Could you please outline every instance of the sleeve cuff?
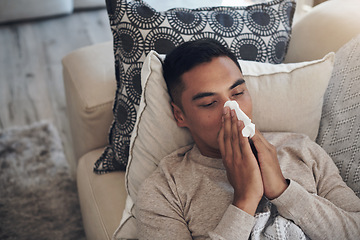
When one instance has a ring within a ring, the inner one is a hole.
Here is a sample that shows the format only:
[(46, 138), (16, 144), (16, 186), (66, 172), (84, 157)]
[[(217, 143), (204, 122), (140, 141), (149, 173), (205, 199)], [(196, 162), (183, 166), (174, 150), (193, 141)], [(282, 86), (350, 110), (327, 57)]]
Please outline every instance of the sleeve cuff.
[(299, 211), (299, 207), (301, 210), (301, 206), (299, 206), (299, 204), (307, 202), (309, 193), (300, 185), (296, 182), (291, 180), (288, 182), (290, 182), (288, 188), (277, 198), (270, 201), (277, 207), (279, 213), (285, 218), (293, 220), (303, 216), (304, 213), (301, 213), (301, 216), (295, 216)]
[(229, 240), (248, 239), (255, 222), (255, 217), (250, 215), (238, 208), (231, 204), (227, 209), (218, 225), (215, 230), (209, 233), (211, 239), (224, 239)]

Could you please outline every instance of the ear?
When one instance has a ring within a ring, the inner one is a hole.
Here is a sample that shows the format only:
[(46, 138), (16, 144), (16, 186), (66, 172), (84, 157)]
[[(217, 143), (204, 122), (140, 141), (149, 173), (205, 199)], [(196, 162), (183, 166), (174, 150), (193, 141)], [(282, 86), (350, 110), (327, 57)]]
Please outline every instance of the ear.
[(173, 111), (173, 114), (177, 124), (180, 127), (186, 127), (185, 118), (184, 114), (180, 107), (179, 107), (173, 102), (171, 102), (172, 107)]

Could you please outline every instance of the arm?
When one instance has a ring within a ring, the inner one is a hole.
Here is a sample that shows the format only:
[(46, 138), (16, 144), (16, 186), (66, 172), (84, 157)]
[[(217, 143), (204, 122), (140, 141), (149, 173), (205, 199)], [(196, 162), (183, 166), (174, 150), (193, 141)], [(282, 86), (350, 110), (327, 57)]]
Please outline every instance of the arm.
[(135, 206), (135, 217), (137, 221), (138, 236), (140, 240), (145, 239), (168, 239), (191, 240), (192, 238), (186, 222), (183, 216), (181, 204), (177, 195), (171, 189), (165, 178), (160, 177), (159, 169), (157, 169), (155, 173), (145, 180), (140, 189), (137, 198)]
[[(139, 239), (180, 239), (189, 240), (194, 238), (192, 231), (194, 227), (199, 234), (199, 228), (203, 228), (204, 224), (200, 223), (195, 223), (185, 215), (181, 202), (182, 202), (177, 193), (176, 186), (172, 180), (157, 172), (146, 180), (143, 184), (139, 192), (135, 206), (135, 216), (137, 220), (138, 233)], [(219, 223), (215, 223), (216, 228), (202, 231), (201, 239), (205, 238), (207, 234), (210, 236), (205, 239), (220, 239), (224, 240), (247, 239), (254, 224), (254, 217), (235, 207), (231, 204), (226, 210)], [(209, 219), (203, 219), (203, 221), (209, 221)]]
[(338, 172), (337, 168), (331, 159), (322, 148), (312, 142), (307, 144), (311, 146), (301, 146), (306, 151), (301, 151), (300, 157), (306, 163), (308, 170), (312, 172), (317, 186), (317, 194), (308, 193), (301, 185), (294, 181), (291, 182), (287, 190), (279, 197), (272, 201), (277, 207), (280, 214), (284, 217), (292, 220), (303, 229), (304, 232), (312, 239), (357, 239), (360, 235), (360, 200), (351, 189), (347, 187)]

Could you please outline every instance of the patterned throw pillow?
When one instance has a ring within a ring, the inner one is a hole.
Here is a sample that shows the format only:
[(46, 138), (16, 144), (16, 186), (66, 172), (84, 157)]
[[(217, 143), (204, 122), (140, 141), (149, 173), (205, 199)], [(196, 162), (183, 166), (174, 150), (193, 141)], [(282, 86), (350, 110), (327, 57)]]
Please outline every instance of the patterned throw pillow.
[(340, 174), (349, 187), (353, 189), (359, 198), (360, 196), (360, 34), (342, 47), (336, 54), (334, 68), (324, 99), (322, 118), (320, 124), (319, 134), (316, 141), (321, 145), (332, 158), (339, 170)]
[(238, 59), (275, 63), (281, 63), (284, 59), (289, 41), (293, 16), (295, 9), (295, 0), (274, 0), (269, 2), (243, 7), (207, 7), (194, 9), (176, 8), (160, 13), (141, 0), (130, 1), (124, 0), (107, 0), (107, 7), (113, 35), (117, 89), (113, 108), (114, 120), (109, 133), (109, 144), (102, 155), (95, 164), (94, 171), (98, 173), (104, 173), (116, 170), (125, 170), (127, 164), (130, 138), (136, 119), (136, 114), (140, 100), (141, 92), (140, 74), (144, 59), (150, 51), (154, 50), (161, 54), (165, 54), (185, 41), (202, 38), (211, 38), (217, 40), (234, 51)]

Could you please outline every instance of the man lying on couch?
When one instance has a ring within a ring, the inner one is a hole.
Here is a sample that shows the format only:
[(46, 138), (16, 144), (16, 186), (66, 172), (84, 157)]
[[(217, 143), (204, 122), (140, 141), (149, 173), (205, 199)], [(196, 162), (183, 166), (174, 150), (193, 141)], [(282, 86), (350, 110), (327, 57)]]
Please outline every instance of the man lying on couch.
[[(360, 200), (355, 194), (342, 180), (334, 163), (324, 150), (306, 136), (293, 133), (261, 133), (257, 130), (251, 140), (241, 134), (245, 124), (237, 119), (236, 112), (223, 105), (229, 100), (235, 100), (247, 116), (252, 117), (252, 102), (240, 67), (235, 56), (220, 44), (212, 40), (200, 40), (185, 43), (169, 53), (164, 62), (164, 76), (171, 96), (174, 116), (178, 126), (188, 128), (195, 142), (193, 146), (182, 148), (162, 160), (157, 169), (143, 184), (137, 198), (136, 211), (140, 239), (243, 239), (275, 236), (292, 239), (357, 239), (360, 235)], [(251, 141), (257, 150), (252, 150)]]

